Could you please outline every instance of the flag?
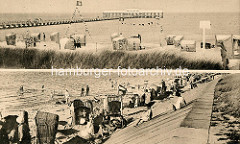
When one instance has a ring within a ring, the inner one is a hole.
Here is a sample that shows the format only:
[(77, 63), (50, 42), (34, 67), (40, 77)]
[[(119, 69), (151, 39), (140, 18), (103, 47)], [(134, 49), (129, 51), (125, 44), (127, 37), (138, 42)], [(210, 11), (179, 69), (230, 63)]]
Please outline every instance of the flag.
[(118, 87), (118, 91), (120, 91), (124, 93), (126, 93), (127, 90), (124, 86), (120, 85)]
[(77, 1), (76, 7), (77, 6), (82, 6), (82, 1)]

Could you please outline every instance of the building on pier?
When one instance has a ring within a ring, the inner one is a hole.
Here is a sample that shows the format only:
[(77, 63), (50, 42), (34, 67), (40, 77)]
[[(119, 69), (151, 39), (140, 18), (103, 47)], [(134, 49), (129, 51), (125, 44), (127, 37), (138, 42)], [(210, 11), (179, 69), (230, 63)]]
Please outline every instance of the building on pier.
[(120, 11), (104, 11), (103, 14), (103, 18), (111, 18), (126, 17), (130, 17), (147, 18), (163, 18), (163, 11), (159, 10), (146, 10), (130, 9), (126, 9), (128, 10)]

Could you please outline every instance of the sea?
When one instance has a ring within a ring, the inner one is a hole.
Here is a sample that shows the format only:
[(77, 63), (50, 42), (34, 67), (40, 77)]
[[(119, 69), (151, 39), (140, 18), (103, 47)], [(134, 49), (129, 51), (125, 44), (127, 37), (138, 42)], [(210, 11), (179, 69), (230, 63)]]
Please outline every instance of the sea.
[[(60, 32), (61, 37), (65, 37), (73, 33), (85, 33), (90, 36), (88, 37), (89, 42), (110, 43), (110, 35), (115, 32), (119, 32), (126, 36), (130, 36), (134, 35), (141, 34), (143, 42), (148, 43), (158, 43), (160, 39), (168, 35), (183, 35), (185, 39), (201, 41), (202, 37), (202, 29), (199, 29), (200, 21), (206, 20), (211, 22), (211, 29), (206, 30), (206, 37), (207, 41), (213, 42), (215, 38), (215, 35), (229, 35), (233, 34), (238, 35), (240, 34), (240, 13), (164, 13), (163, 19), (156, 19), (152, 18), (127, 19), (123, 22), (119, 22), (118, 20), (107, 21), (97, 22), (91, 22), (86, 25), (82, 24), (82, 23), (67, 25), (44, 26), (40, 27), (21, 28), (2, 30), (0, 30), (0, 41), (4, 41), (7, 33), (15, 32), (19, 35), (23, 35), (27, 32), (44, 32), (50, 41), (49, 35), (53, 32)], [(14, 22), (19, 21), (29, 20), (33, 20), (37, 18), (41, 18), (43, 20), (70, 20), (73, 15), (71, 14), (54, 14), (43, 13), (39, 14), (0, 14), (0, 23)], [(83, 13), (82, 16), (84, 18), (91, 18), (102, 17), (102, 13)], [(163, 30), (161, 33), (161, 28)], [(85, 30), (88, 29), (88, 32)]]

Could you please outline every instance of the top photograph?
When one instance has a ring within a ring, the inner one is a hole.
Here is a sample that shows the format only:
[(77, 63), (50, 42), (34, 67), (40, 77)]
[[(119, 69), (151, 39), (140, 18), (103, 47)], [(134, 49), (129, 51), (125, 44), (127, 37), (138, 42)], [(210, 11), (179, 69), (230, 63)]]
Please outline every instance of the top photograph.
[(69, 68), (88, 69), (116, 69), (120, 68), (131, 69), (179, 69), (177, 68), (192, 70), (240, 70), (240, 0), (89, 0), (23, 0), (19, 1), (15, 0), (0, 0), (0, 69), (65, 69)]

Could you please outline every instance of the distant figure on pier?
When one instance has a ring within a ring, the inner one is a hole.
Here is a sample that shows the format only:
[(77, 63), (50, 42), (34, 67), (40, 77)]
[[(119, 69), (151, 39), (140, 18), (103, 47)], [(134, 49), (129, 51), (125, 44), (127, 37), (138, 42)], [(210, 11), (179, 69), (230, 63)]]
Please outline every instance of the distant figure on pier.
[(90, 89), (88, 85), (86, 87), (86, 96), (90, 95), (89, 94)]

